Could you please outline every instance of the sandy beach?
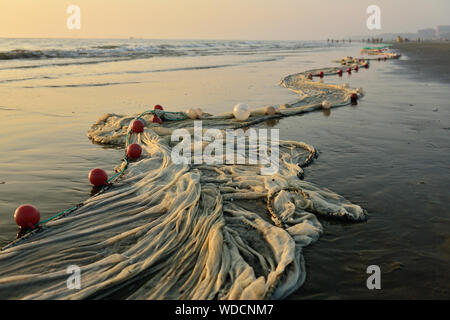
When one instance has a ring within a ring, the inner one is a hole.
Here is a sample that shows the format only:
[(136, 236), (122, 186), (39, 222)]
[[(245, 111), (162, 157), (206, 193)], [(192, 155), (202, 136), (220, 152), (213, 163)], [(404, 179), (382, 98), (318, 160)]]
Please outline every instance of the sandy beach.
[[(319, 150), (319, 158), (305, 170), (305, 180), (330, 189), (370, 212), (367, 222), (350, 224), (319, 217), (324, 232), (316, 243), (303, 249), (307, 273), (303, 286), (289, 295), (287, 299), (380, 298), (396, 299), (413, 298), (448, 298), (450, 281), (447, 272), (449, 243), (448, 196), (449, 127), (448, 78), (435, 75), (433, 62), (435, 50), (440, 65), (448, 67), (447, 44), (405, 44), (404, 60), (372, 61), (369, 68), (341, 76), (333, 75), (325, 77), (324, 82), (341, 86), (348, 82), (351, 88), (364, 88), (364, 96), (356, 107), (348, 105), (338, 108), (278, 119), (269, 125), (279, 129), (283, 140), (308, 142)], [(236, 103), (245, 101), (255, 109), (267, 105), (295, 104), (300, 99), (297, 94), (279, 85), (279, 81), (289, 75), (320, 68), (337, 66), (334, 60), (347, 56), (358, 56), (360, 48), (358, 44), (330, 47), (322, 43), (292, 49), (280, 44), (262, 44), (259, 50), (245, 48), (245, 43), (225, 54), (170, 56), (96, 62), (97, 57), (85, 64), (63, 58), (49, 64), (45, 61), (14, 61), (12, 66), (3, 61), (0, 94), (4, 97), (0, 111), (5, 116), (0, 119), (1, 142), (6, 146), (0, 153), (7, 165), (0, 169), (2, 241), (4, 245), (14, 237), (16, 228), (11, 219), (11, 213), (21, 202), (33, 202), (42, 209), (44, 219), (89, 197), (90, 189), (86, 175), (93, 166), (102, 166), (111, 174), (123, 156), (123, 148), (91, 144), (85, 134), (103, 113), (127, 115), (139, 113), (158, 103), (171, 111), (179, 111), (191, 106), (201, 106), (204, 111), (214, 114), (229, 112)], [(366, 266), (377, 263), (383, 271), (383, 291), (369, 291), (365, 286)], [(124, 290), (115, 298), (126, 298), (133, 294), (133, 290)], [(231, 46), (236, 44), (220, 43), (209, 46)], [(18, 134), (8, 134), (12, 125)], [(170, 178), (176, 176), (176, 171), (171, 171)]]

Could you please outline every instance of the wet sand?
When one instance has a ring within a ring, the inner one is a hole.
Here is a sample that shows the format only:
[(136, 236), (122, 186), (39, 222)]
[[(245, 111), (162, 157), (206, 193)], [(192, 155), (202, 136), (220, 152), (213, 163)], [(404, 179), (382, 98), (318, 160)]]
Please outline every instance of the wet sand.
[[(307, 121), (303, 120), (301, 129), (292, 119), (286, 120), (283, 127), (287, 136), (298, 136), (302, 131), (302, 138), (319, 148), (321, 153), (317, 162), (310, 169), (308, 179), (337, 190), (369, 210), (369, 220), (364, 224), (347, 225), (331, 222), (325, 225), (325, 233), (318, 243), (304, 250), (309, 271), (305, 285), (290, 299), (448, 299), (450, 295), (450, 276), (448, 272), (450, 245), (449, 213), (450, 147), (450, 106), (447, 81), (440, 71), (450, 66), (450, 55), (445, 55), (448, 44), (401, 44), (395, 47), (401, 50), (404, 56), (387, 64), (372, 62), (369, 74), (352, 74), (351, 85), (357, 83), (365, 89), (366, 95), (356, 108), (343, 108), (331, 111), (329, 126), (324, 125), (322, 115), (308, 115)], [(367, 290), (365, 282), (368, 276), (364, 271), (371, 264), (381, 266), (382, 290)]]
[(413, 77), (428, 81), (439, 81), (450, 82), (450, 63), (449, 59), (450, 55), (450, 42), (423, 42), (419, 43), (415, 42), (410, 42), (406, 43), (398, 43), (394, 44), (393, 48), (400, 50), (405, 58), (398, 61), (398, 65), (404, 67), (404, 72), (407, 73)]
[[(337, 192), (368, 209), (370, 215), (368, 223), (354, 224), (322, 221), (325, 233), (316, 244), (305, 249), (307, 276), (305, 285), (288, 298), (292, 299), (370, 298), (450, 298), (448, 267), (449, 255), (448, 181), (449, 173), (449, 120), (448, 86), (420, 73), (416, 67), (422, 63), (418, 62), (410, 67), (404, 59), (386, 62), (373, 62), (370, 69), (325, 80), (337, 83), (349, 82), (351, 87), (363, 87), (367, 94), (358, 106), (340, 108), (323, 115), (319, 112), (300, 117), (282, 119), (274, 124), (283, 138), (308, 142), (320, 149), (319, 159), (306, 170), (306, 179)], [(171, 106), (172, 111), (182, 109), (187, 105), (206, 105), (205, 110), (216, 113), (229, 109), (236, 102), (249, 101), (252, 106), (275, 102), (288, 102), (296, 98), (287, 90), (276, 85), (278, 80), (289, 74), (315, 68), (335, 65), (330, 61), (346, 55), (357, 56), (360, 48), (347, 48), (329, 52), (300, 53), (281, 60), (213, 70), (181, 71), (142, 76), (146, 82), (141, 85), (129, 84), (112, 87), (36, 88), (2, 87), (5, 149), (0, 154), (8, 164), (0, 172), (5, 183), (2, 187), (2, 241), (10, 240), (16, 230), (10, 214), (22, 201), (36, 203), (46, 217), (86, 198), (89, 192), (86, 176), (92, 165), (113, 168), (120, 160), (123, 151), (90, 144), (85, 135), (87, 128), (104, 112), (132, 113), (145, 110), (152, 101)], [(366, 288), (366, 267), (372, 264), (380, 265), (382, 272), (382, 291), (371, 291)], [(16, 127), (15, 135), (8, 134), (12, 122)]]

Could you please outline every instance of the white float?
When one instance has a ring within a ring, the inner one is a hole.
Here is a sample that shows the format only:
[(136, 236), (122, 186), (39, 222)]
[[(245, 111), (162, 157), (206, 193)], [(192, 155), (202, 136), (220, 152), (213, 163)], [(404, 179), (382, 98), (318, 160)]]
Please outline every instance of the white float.
[(236, 119), (240, 121), (243, 121), (247, 120), (250, 115), (250, 109), (248, 105), (244, 103), (240, 103), (235, 105), (233, 110), (233, 114)]
[(196, 110), (195, 110), (191, 108), (189, 108), (186, 112), (187, 116), (191, 119), (196, 119), (198, 118), (198, 114), (197, 114)]
[(330, 109), (331, 107), (331, 103), (329, 101), (325, 100), (322, 102), (322, 108), (325, 109)]
[(272, 106), (266, 106), (264, 109), (264, 114), (267, 115), (272, 115), (276, 113), (276, 109)]

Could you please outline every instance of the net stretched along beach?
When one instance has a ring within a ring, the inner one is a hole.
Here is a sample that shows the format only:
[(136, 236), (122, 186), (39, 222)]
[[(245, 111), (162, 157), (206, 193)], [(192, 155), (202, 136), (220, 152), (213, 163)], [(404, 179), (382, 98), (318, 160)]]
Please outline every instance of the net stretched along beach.
[[(318, 155), (314, 147), (302, 142), (279, 140), (279, 171), (272, 175), (261, 175), (261, 164), (249, 164), (249, 156), (258, 151), (247, 143), (243, 155), (247, 164), (183, 164), (175, 164), (170, 154), (177, 143), (170, 140), (174, 129), (183, 128), (193, 135), (193, 120), (178, 116), (184, 114), (157, 112), (165, 119), (162, 125), (151, 123), (152, 111), (139, 116), (146, 124), (144, 132), (139, 134), (129, 134), (129, 124), (137, 117), (111, 114), (104, 115), (88, 130), (88, 137), (97, 143), (124, 146), (130, 143), (139, 143), (144, 150), (139, 161), (124, 162), (116, 170), (121, 173), (110, 187), (90, 198), (77, 208), (48, 222), (2, 249), (0, 253), (0, 299), (88, 299), (111, 298), (134, 299), (284, 299), (303, 284), (306, 274), (302, 248), (318, 240), (323, 228), (317, 216), (329, 217), (351, 221), (364, 221), (368, 212), (334, 192), (303, 180), (303, 169)], [(201, 118), (203, 131), (214, 127), (225, 135), (225, 129), (249, 128), (253, 125), (263, 129), (265, 121), (320, 109), (325, 98), (334, 107), (348, 105), (352, 94), (362, 95), (362, 91), (308, 79), (310, 74), (317, 75), (318, 69), (285, 77), (280, 84), (300, 94), (301, 98), (296, 104), (277, 106), (275, 114), (267, 114), (267, 108), (254, 110), (247, 121), (236, 121), (231, 113), (213, 116), (205, 113)], [(69, 276), (66, 271), (71, 264), (81, 267), (81, 289), (69, 290), (66, 281)], [(325, 76), (335, 74), (339, 68), (321, 69)], [(273, 151), (269, 140), (266, 154), (269, 159)], [(208, 148), (212, 142), (203, 141), (201, 148)], [(352, 60), (353, 63), (362, 65), (364, 61)]]

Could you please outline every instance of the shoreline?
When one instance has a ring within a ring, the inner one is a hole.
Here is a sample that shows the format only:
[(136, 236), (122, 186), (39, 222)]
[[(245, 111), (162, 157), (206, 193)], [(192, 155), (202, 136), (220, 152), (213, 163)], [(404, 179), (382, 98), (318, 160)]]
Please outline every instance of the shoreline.
[[(446, 137), (437, 132), (444, 123), (428, 127), (438, 115), (445, 117), (445, 109), (440, 110), (438, 114), (430, 110), (426, 114), (426, 99), (433, 93), (423, 90), (419, 83), (410, 80), (395, 66), (399, 61), (394, 61), (391, 65), (383, 63), (372, 63), (373, 72), (362, 72), (341, 78), (331, 77), (331, 81), (341, 85), (350, 82), (353, 87), (357, 84), (365, 88), (366, 97), (358, 107), (342, 108), (327, 114), (311, 113), (308, 118), (296, 117), (286, 117), (279, 126), (283, 137), (293, 141), (306, 141), (320, 148), (321, 152), (320, 159), (308, 171), (308, 180), (335, 191), (368, 209), (373, 214), (367, 223), (353, 225), (320, 220), (324, 227), (324, 233), (314, 246), (305, 248), (305, 258), (307, 265), (307, 279), (305, 284), (287, 299), (322, 298), (351, 298), (358, 297), (369, 298), (373, 296), (358, 281), (368, 263), (379, 263), (384, 272), (383, 285), (386, 289), (376, 296), (389, 298), (408, 297), (430, 297), (437, 289), (446, 290), (440, 285), (434, 285), (432, 290), (421, 282), (414, 281), (406, 291), (405, 284), (423, 272), (442, 277), (440, 261), (432, 260), (434, 253), (429, 253), (428, 246), (439, 233), (431, 231), (435, 224), (427, 215), (439, 211), (445, 212), (446, 204), (440, 202), (443, 187), (439, 188), (439, 176), (432, 177), (436, 171), (443, 172), (439, 165), (433, 171), (422, 164), (430, 162), (430, 154), (439, 150), (426, 148), (427, 139), (433, 136), (433, 145), (444, 145)], [(409, 237), (412, 228), (404, 225), (405, 219), (412, 225), (420, 225), (427, 230), (426, 237)], [(299, 61), (300, 70), (310, 70), (324, 65), (323, 60), (310, 64)], [(99, 153), (98, 146), (93, 146), (88, 168), (95, 162)], [(422, 264), (410, 259), (424, 253), (428, 254)], [(435, 168), (437, 159), (443, 161), (448, 158), (445, 153), (440, 157), (431, 157)], [(138, 110), (120, 109), (121, 114), (132, 114)], [(71, 164), (58, 157), (58, 162), (69, 168)], [(299, 67), (289, 63), (284, 71)], [(111, 153), (111, 159), (118, 159), (120, 153)], [(412, 153), (417, 161), (405, 161)], [(387, 152), (392, 156), (387, 159), (379, 155)], [(425, 214), (422, 220), (419, 214), (410, 214), (417, 211)], [(86, 184), (83, 178), (80, 188), (85, 188)], [(374, 250), (381, 246), (389, 248), (385, 250)], [(415, 109), (407, 102), (414, 102)], [(420, 162), (421, 166), (415, 166), (414, 162)], [(283, 64), (276, 64), (277, 70)], [(409, 192), (399, 192), (401, 188)], [(339, 278), (339, 288), (335, 283)], [(395, 68), (397, 72), (392, 72), (391, 68)], [(434, 100), (439, 101), (440, 94)], [(430, 209), (430, 203), (436, 203)], [(442, 87), (436, 84), (437, 90)], [(86, 141), (81, 140), (83, 147)]]
[[(129, 167), (125, 176), (112, 186), (112, 190), (88, 199), (71, 212), (69, 217), (62, 219), (64, 211), (48, 221), (48, 225), (56, 224), (55, 228), (44, 228), (43, 232), (30, 232), (2, 249), (5, 254), (22, 250), (31, 243), (38, 246), (42, 243), (52, 243), (51, 250), (60, 252), (61, 248), (89, 256), (80, 246), (97, 244), (99, 236), (105, 240), (102, 248), (115, 251), (111, 244), (122, 247), (114, 253), (132, 260), (126, 263), (138, 270), (149, 259), (159, 260), (159, 256), (165, 256), (171, 268), (177, 265), (177, 259), (186, 260), (194, 254), (202, 258), (195, 263), (192, 271), (176, 267), (169, 274), (159, 273), (159, 279), (152, 279), (150, 284), (157, 287), (153, 292), (146, 292), (142, 289), (150, 283), (141, 283), (141, 287), (128, 298), (209, 299), (218, 295), (231, 299), (283, 299), (296, 291), (304, 284), (306, 271), (299, 248), (308, 246), (319, 239), (323, 228), (316, 215), (354, 222), (366, 220), (367, 213), (365, 209), (328, 189), (322, 189), (311, 182), (303, 181), (303, 168), (311, 162), (316, 150), (301, 141), (283, 141), (276, 147), (281, 149), (280, 163), (268, 186), (259, 166), (233, 165), (231, 170), (223, 161), (209, 167), (205, 164), (195, 167), (175, 163), (169, 156), (170, 147), (165, 139), (170, 131), (144, 118), (144, 112), (133, 120), (143, 119), (150, 130), (143, 133), (129, 131), (130, 119), (104, 116), (96, 122), (90, 137), (102, 137), (94, 141), (115, 144), (125, 138), (126, 147), (132, 142), (142, 144), (143, 156), (130, 165), (127, 158), (122, 172)], [(323, 76), (334, 76), (339, 68), (323, 69), (319, 72), (309, 71), (285, 78), (285, 88), (309, 89), (312, 100), (302, 107), (277, 108), (276, 113), (287, 116), (293, 116), (303, 112), (310, 102), (317, 102), (311, 106), (328, 110), (332, 104), (356, 104), (359, 94), (347, 87), (323, 83)], [(194, 278), (200, 277), (198, 271), (212, 264), (216, 265), (208, 281), (216, 282), (223, 273), (239, 273), (242, 267), (254, 271), (245, 279), (230, 279), (228, 284), (222, 283), (220, 292), (212, 289), (208, 292), (197, 292), (203, 281), (192, 281), (190, 290), (184, 293), (182, 279), (187, 276)], [(60, 297), (86, 298), (98, 293), (79, 293), (72, 295), (63, 288), (55, 292), (48, 289), (56, 284), (50, 280), (45, 283), (39, 282), (41, 277), (48, 277), (46, 267), (41, 265), (43, 273), (36, 277), (36, 283), (31, 282), (29, 296), (45, 294), (47, 298)], [(230, 115), (199, 117), (217, 128), (243, 126)], [(254, 110), (244, 121), (250, 126), (270, 117), (262, 110)], [(291, 196), (307, 203), (294, 212), (280, 210), (289, 203)], [(364, 60), (344, 58), (341, 63), (357, 70), (367, 64)], [(86, 290), (99, 286), (109, 295), (116, 294), (116, 290), (94, 280), (98, 275), (93, 277)], [(186, 115), (176, 123), (172, 121), (164, 122), (169, 130), (173, 125), (187, 129), (192, 123)], [(264, 209), (263, 201), (257, 204), (253, 210), (248, 206), (254, 199), (266, 199), (270, 218), (258, 216)], [(154, 246), (164, 246), (167, 242), (184, 255), (180, 257), (172, 255), (170, 250), (149, 250)], [(0, 276), (19, 275), (30, 271), (24, 266), (19, 273), (5, 267)], [(268, 266), (250, 263), (262, 258), (269, 260), (274, 259), (276, 270)], [(174, 290), (163, 293), (161, 289), (172, 276), (179, 280), (171, 284)], [(197, 235), (196, 229), (207, 220), (209, 226), (204, 235)], [(91, 263), (99, 263), (115, 255), (111, 253), (103, 257), (89, 257)], [(115, 271), (101, 270), (112, 282), (120, 276)], [(234, 252), (241, 265), (228, 264), (229, 252)], [(250, 227), (244, 233), (235, 223), (236, 219)], [(217, 252), (205, 252), (202, 248), (211, 246), (222, 248)], [(158, 114), (165, 121), (165, 111), (154, 109), (152, 117)], [(246, 252), (254, 252), (255, 257), (247, 260), (247, 254), (239, 253), (243, 247)], [(135, 247), (147, 247), (145, 256), (139, 251), (135, 252)], [(216, 177), (210, 173), (212, 168), (224, 173)], [(67, 255), (61, 252), (56, 259), (63, 262)], [(119, 261), (111, 262), (120, 274)], [(20, 298), (24, 293), (17, 293), (6, 298)], [(253, 272), (265, 274), (265, 278), (255, 277)], [(311, 154), (301, 163), (305, 150)], [(126, 220), (128, 227), (116, 228)], [(34, 255), (46, 255), (44, 248)], [(179, 232), (187, 240), (179, 242)], [(154, 213), (161, 216), (153, 223)], [(275, 235), (281, 239), (274, 243), (272, 239)], [(159, 237), (162, 228), (166, 237)], [(10, 286), (19, 285), (20, 278)], [(95, 213), (95, 221), (88, 217)], [(148, 229), (145, 233), (138, 232), (143, 228)], [(257, 293), (250, 289), (257, 286)], [(286, 275), (291, 281), (283, 281)], [(123, 218), (125, 211), (130, 217)], [(63, 241), (69, 236), (70, 242)], [(178, 232), (168, 232), (178, 228)], [(312, 80), (313, 74), (318, 81)]]
[(420, 42), (394, 43), (392, 48), (401, 51), (402, 53), (407, 59), (399, 59), (396, 64), (403, 67), (405, 73), (409, 74), (411, 77), (425, 81), (430, 81), (450, 83), (450, 64), (447, 59), (450, 55), (450, 41), (448, 42)]

